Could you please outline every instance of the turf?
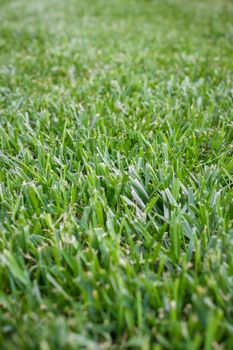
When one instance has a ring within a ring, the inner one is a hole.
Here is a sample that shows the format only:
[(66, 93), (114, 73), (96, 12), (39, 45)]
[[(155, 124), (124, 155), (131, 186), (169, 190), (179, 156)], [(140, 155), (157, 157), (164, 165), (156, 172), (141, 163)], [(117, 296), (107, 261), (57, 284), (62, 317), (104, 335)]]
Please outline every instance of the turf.
[(213, 350), (233, 349), (233, 145), (233, 92), (232, 87), (233, 5), (230, 0), (111, 0), (0, 0), (0, 273), (0, 348), (4, 350), (23, 349), (54, 350), (99, 349), (184, 350)]

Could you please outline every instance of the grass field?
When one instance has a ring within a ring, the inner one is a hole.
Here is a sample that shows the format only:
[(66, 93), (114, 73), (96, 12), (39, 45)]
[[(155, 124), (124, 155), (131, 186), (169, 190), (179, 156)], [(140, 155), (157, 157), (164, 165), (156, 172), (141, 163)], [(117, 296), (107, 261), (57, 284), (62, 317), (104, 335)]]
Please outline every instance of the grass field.
[(0, 349), (79, 350), (137, 349), (146, 350), (214, 350), (233, 349), (233, 91), (232, 84), (233, 62), (233, 3), (229, 0), (31, 0), (0, 0), (0, 308)]

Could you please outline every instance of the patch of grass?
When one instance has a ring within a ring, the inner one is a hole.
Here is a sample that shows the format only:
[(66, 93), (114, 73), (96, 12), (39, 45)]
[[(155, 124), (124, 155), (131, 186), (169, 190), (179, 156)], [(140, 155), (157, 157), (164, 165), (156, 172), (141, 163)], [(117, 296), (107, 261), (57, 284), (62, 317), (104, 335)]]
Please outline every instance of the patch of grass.
[(231, 349), (233, 342), (233, 242), (232, 69), (233, 2), (226, 0), (185, 1), (181, 0), (92, 0), (0, 1), (0, 198), (0, 348), (5, 350), (20, 349), (135, 349), (150, 350), (168, 349), (212, 350)]

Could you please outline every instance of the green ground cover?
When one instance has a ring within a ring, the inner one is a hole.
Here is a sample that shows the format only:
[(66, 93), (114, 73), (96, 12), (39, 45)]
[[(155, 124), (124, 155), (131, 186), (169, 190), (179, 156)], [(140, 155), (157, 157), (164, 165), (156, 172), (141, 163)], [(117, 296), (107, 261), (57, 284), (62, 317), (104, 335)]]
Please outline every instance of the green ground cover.
[(23, 349), (55, 350), (62, 349), (129, 349), (156, 350), (167, 349), (213, 350), (233, 349), (233, 149), (232, 145), (233, 131), (232, 75), (233, 69), (233, 3), (229, 0), (66, 0), (0, 0), (0, 308), (0, 348), (4, 350)]

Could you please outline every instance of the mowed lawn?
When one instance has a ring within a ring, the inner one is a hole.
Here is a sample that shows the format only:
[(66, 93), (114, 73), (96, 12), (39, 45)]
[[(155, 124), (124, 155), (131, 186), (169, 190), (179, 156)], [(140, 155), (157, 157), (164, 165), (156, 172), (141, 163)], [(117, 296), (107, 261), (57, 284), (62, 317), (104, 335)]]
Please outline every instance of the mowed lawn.
[(112, 349), (151, 350), (231, 350), (233, 346), (233, 142), (233, 4), (230, 0), (0, 0), (0, 328), (0, 350), (108, 350)]

